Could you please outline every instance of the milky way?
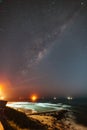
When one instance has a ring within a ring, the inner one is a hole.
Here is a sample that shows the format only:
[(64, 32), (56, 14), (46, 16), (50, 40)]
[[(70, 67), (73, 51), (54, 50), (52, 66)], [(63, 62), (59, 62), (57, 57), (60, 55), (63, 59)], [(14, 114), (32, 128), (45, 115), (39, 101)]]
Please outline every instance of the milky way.
[[(18, 69), (25, 67), (31, 66), (32, 62), (36, 62), (39, 61), (39, 57), (41, 59), (45, 53), (51, 44), (55, 44), (55, 38), (56, 40), (59, 36), (61, 32), (63, 32), (66, 27), (67, 23), (72, 19), (74, 14), (80, 9), (80, 3), (72, 1), (70, 2), (57, 2), (56, 0), (54, 1), (47, 1), (42, 2), (38, 1), (37, 2), (33, 1), (27, 2), (29, 1), (23, 2), (19, 1), (11, 2), (6, 2), (2, 4), (1, 18), (2, 18), (0, 23), (1, 27), (0, 26), (1, 40), (1, 45), (2, 43), (1, 50), (2, 54), (5, 55), (2, 61), (3, 63), (6, 62), (6, 67), (7, 65), (6, 58), (8, 61), (8, 68), (11, 64), (12, 70), (13, 68), (13, 61), (16, 69), (18, 67)], [(18, 62), (18, 66), (16, 67), (16, 66)], [(21, 62), (20, 60), (21, 58)]]
[[(69, 1), (69, 0), (66, 1), (62, 0), (42, 0), (44, 1), (38, 0), (32, 0), (28, 1), (28, 0), (24, 1), (20, 0), (4, 1), (0, 1), (0, 60), (1, 58), (0, 65), (0, 71), (1, 75), (4, 74), (13, 82), (16, 82), (16, 85), (18, 80), (21, 84), (23, 81), (31, 81), (32, 77), (31, 75), (35, 68), (40, 62), (42, 60), (46, 57), (51, 50), (55, 44), (59, 44), (60, 43), (56, 42), (60, 37), (61, 39), (63, 34), (67, 29), (68, 27), (73, 25), (74, 22), (78, 17), (80, 13), (83, 8), (86, 8), (86, 1), (84, 1), (78, 0), (80, 1), (73, 0)], [(32, 78), (34, 79), (38, 79), (38, 77), (34, 73), (35, 77)]]

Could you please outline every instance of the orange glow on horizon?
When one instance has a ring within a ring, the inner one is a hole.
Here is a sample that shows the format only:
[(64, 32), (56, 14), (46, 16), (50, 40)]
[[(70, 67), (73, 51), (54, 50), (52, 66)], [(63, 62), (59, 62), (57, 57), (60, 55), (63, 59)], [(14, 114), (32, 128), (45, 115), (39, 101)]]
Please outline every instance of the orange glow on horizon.
[(14, 99), (19, 95), (17, 94), (21, 94), (19, 92), (19, 88), (17, 87), (13, 87), (16, 85), (14, 84), (10, 81), (8, 76), (4, 74), (0, 74), (0, 100), (5, 100), (9, 101), (10, 99)]
[(1, 80), (3, 81), (0, 81), (0, 100), (3, 100), (7, 98), (9, 94), (10, 96), (11, 94), (10, 90), (10, 86), (11, 86), (9, 81), (5, 80)]
[(2, 96), (1, 95), (0, 100), (4, 100), (6, 98)]
[(3, 93), (4, 87), (1, 83), (0, 85), (0, 100), (4, 100), (4, 98), (5, 98)]

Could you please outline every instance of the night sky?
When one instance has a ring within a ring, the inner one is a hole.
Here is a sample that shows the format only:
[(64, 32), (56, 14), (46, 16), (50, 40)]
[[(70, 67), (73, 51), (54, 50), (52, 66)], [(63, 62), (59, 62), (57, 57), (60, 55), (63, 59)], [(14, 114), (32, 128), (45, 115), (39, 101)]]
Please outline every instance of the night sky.
[(7, 84), (6, 89), (6, 93), (7, 97), (28, 97), (32, 93), (36, 93), (42, 96), (68, 96), (68, 95), (72, 96), (87, 95), (87, 1), (85, 0), (0, 0), (0, 80), (1, 84)]

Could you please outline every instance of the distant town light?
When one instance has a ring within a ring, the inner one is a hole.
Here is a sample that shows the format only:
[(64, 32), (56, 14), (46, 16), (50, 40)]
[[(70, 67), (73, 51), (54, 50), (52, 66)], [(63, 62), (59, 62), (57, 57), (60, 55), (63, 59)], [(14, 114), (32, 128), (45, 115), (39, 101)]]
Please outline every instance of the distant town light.
[(67, 97), (68, 100), (72, 100), (74, 98), (70, 97)]
[(56, 100), (56, 97), (52, 98), (55, 100)]

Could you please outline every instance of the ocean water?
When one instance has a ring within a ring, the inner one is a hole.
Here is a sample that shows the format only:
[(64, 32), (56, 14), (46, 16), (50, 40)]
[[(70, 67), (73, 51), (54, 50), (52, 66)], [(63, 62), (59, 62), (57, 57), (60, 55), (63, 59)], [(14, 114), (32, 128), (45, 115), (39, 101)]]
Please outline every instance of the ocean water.
[(32, 102), (8, 102), (7, 106), (8, 106), (19, 109), (32, 110), (36, 112), (41, 112), (52, 111), (61, 110), (63, 109), (70, 110), (75, 118), (75, 121), (76, 123), (84, 126), (87, 127), (87, 98), (74, 98), (71, 100), (69, 100), (65, 98), (56, 98), (54, 101), (54, 98), (45, 98), (47, 99), (43, 99), (37, 100), (39, 101), (34, 103)]
[(68, 109), (72, 106), (60, 103), (55, 103), (57, 104), (51, 103), (43, 103), (37, 102), (39, 103), (25, 102), (10, 102), (6, 105), (14, 108), (21, 109), (22, 108), (23, 109), (30, 110), (30, 109), (37, 112), (40, 112), (53, 111), (65, 109)]

